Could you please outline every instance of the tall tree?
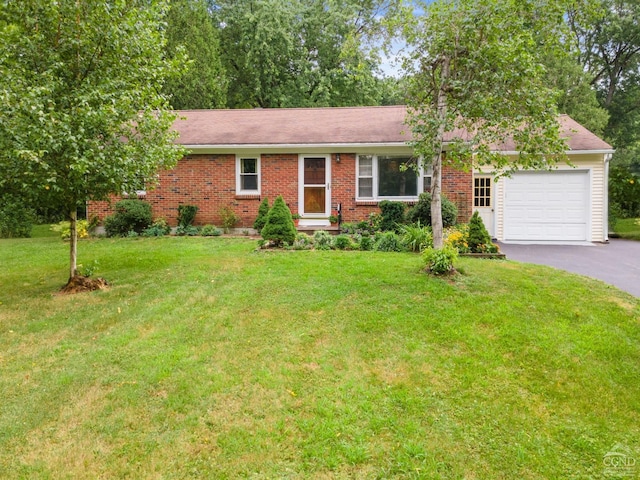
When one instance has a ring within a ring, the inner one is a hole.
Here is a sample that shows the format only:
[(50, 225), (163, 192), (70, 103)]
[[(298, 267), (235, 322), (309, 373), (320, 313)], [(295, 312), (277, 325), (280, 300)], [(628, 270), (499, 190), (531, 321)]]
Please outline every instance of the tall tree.
[[(556, 105), (556, 93), (546, 85), (541, 58), (557, 47), (563, 11), (560, 5), (552, 1), (492, 0), (442, 0), (424, 6), (425, 13), (417, 24), (406, 24), (405, 34), (414, 51), (404, 64), (410, 76), (410, 96), (407, 122), (413, 132), (415, 153), (432, 165), (432, 221), (434, 246), (439, 249), (443, 243), (441, 204), (441, 174), (446, 133), (455, 136), (446, 147), (446, 162), (467, 169), (480, 165), (492, 165), (498, 169), (512, 170), (518, 168), (547, 168), (566, 151), (560, 136)], [(520, 152), (515, 160), (494, 152), (492, 147), (502, 144), (509, 137), (513, 143), (512, 149)]]
[(158, 169), (172, 167), (183, 154), (183, 148), (173, 143), (175, 136), (170, 129), (175, 116), (167, 110), (167, 99), (160, 93), (164, 78), (177, 68), (176, 62), (170, 64), (164, 58), (163, 22), (167, 4), (159, 0), (113, 0), (97, 2), (74, 0), (3, 0), (0, 21), (0, 188), (17, 185), (21, 192), (27, 192), (35, 203), (55, 206), (66, 213), (71, 223), (70, 262), (70, 279), (76, 275), (77, 259), (76, 211), (88, 200), (104, 200), (111, 195), (134, 190), (143, 181), (152, 181)]
[(381, 84), (375, 75), (380, 61), (373, 44), (381, 32), (381, 16), (395, 14), (402, 0), (293, 0), (285, 2), (278, 0), (212, 0), (211, 5), (216, 19), (221, 28), (220, 33), (224, 65), (229, 77), (228, 103), (230, 107), (280, 107), (370, 105), (379, 103)]
[(592, 83), (602, 92), (603, 104), (606, 108), (612, 103), (617, 90), (630, 72), (638, 73), (640, 62), (640, 0), (599, 0), (599, 9), (585, 15), (584, 9), (580, 9), (582, 2), (577, 2), (578, 8), (569, 10), (569, 23), (579, 43), (581, 55), (581, 61), (592, 77)]
[(167, 16), (167, 53), (172, 58), (185, 52), (189, 59), (188, 71), (183, 75), (168, 78), (164, 87), (164, 92), (171, 96), (171, 105), (177, 109), (204, 109), (225, 107), (226, 103), (227, 78), (222, 64), (217, 27), (215, 27), (206, 0), (171, 0), (169, 12)]

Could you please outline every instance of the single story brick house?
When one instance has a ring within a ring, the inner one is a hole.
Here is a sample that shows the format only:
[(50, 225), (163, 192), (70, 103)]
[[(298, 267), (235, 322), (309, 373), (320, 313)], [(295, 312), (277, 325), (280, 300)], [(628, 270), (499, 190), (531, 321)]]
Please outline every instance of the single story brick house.
[[(199, 206), (195, 224), (221, 224), (220, 208), (230, 206), (241, 219), (238, 228), (251, 228), (261, 199), (282, 195), (292, 212), (301, 214), (300, 225), (329, 226), (328, 217), (340, 208), (343, 221), (365, 220), (371, 212), (379, 212), (378, 203), (386, 199), (415, 204), (420, 193), (430, 189), (431, 171), (425, 168), (416, 175), (412, 169), (403, 171), (399, 166), (412, 161), (412, 149), (406, 144), (411, 135), (405, 123), (405, 106), (380, 107), (363, 107), (180, 111), (174, 127), (181, 135), (178, 140), (191, 151), (173, 170), (161, 172), (159, 187), (141, 194), (152, 205), (154, 217), (163, 217), (175, 226), (178, 204), (190, 204)], [(474, 210), (479, 210), (491, 235), (502, 241), (573, 243), (607, 241), (607, 188), (608, 162), (613, 151), (611, 146), (567, 116), (561, 116), (560, 120), (569, 148), (568, 154), (574, 166), (560, 164), (557, 170), (541, 172), (522, 171), (496, 181), (490, 168), (466, 173), (445, 167), (442, 174), (442, 192), (459, 207), (459, 221), (467, 221)], [(90, 202), (88, 212), (102, 218), (112, 212), (113, 206), (105, 202)], [(507, 143), (501, 150), (506, 155), (517, 155)]]

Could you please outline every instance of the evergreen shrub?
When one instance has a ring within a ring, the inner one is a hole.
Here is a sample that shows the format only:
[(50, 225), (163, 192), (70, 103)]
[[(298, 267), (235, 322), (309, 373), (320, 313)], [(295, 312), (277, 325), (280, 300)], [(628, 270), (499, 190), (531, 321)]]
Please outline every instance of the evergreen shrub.
[(266, 222), (266, 218), (268, 214), (270, 208), (269, 206), (269, 202), (267, 197), (265, 197), (260, 204), (257, 217), (254, 222), (253, 227), (256, 231), (260, 232), (264, 226)]
[(265, 225), (261, 231), (261, 234), (264, 239), (270, 241), (276, 246), (282, 246), (285, 242), (292, 245), (296, 237), (297, 231), (294, 224), (291, 213), (282, 196), (278, 196), (274, 202), (272, 207), (267, 214)]

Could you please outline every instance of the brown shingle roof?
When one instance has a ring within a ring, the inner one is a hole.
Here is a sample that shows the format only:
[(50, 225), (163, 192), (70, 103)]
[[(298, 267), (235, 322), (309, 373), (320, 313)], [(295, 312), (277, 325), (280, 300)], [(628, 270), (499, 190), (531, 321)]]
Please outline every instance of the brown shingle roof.
[[(174, 127), (180, 134), (178, 141), (185, 145), (192, 146), (292, 145), (403, 144), (409, 140), (410, 132), (405, 124), (406, 106), (384, 106), (380, 107), (337, 107), (315, 108), (210, 110), (193, 110), (176, 112), (183, 118), (176, 120)], [(560, 119), (571, 150), (610, 150), (611, 146), (564, 114)], [(513, 146), (506, 142), (500, 150), (512, 150)]]

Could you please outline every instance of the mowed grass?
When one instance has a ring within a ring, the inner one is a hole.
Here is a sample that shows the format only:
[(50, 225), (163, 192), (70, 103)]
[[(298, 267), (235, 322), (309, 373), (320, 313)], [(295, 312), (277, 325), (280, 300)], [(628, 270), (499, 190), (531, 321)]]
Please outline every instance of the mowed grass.
[(640, 240), (640, 218), (630, 218), (626, 219), (621, 219), (617, 220), (615, 227), (615, 232), (620, 238), (624, 238), (634, 240)]
[(462, 259), (455, 279), (434, 279), (421, 272), (420, 258), (412, 254), (357, 252), (255, 252), (255, 240), (220, 238), (97, 239), (80, 242), (80, 263), (99, 261), (99, 274), (113, 283), (109, 290), (71, 296), (53, 294), (65, 281), (68, 245), (53, 237), (0, 241), (0, 478), (441, 478), (496, 479), (604, 478), (603, 456), (617, 443), (637, 451), (640, 445), (640, 301), (603, 283), (544, 267), (500, 261)]

